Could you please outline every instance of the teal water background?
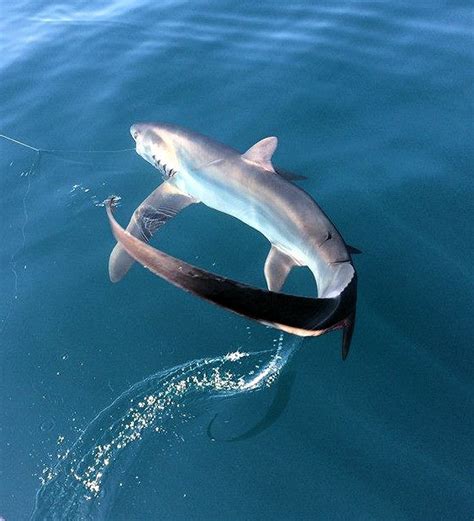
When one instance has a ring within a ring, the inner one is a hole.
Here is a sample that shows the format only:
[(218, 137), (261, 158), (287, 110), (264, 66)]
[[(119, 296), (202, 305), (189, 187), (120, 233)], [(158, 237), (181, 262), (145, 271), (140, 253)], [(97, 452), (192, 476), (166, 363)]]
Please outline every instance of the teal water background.
[[(50, 465), (102, 409), (135, 383), (156, 372), (196, 358), (218, 356), (241, 347), (251, 352), (270, 348), (278, 334), (184, 294), (137, 266), (117, 286), (108, 281), (107, 260), (114, 243), (101, 201), (114, 192), (123, 198), (116, 217), (124, 225), (135, 207), (161, 181), (154, 170), (133, 152), (93, 153), (88, 151), (132, 148), (129, 126), (136, 121), (166, 121), (189, 127), (243, 151), (265, 136), (278, 135), (280, 142), (274, 163), (309, 178), (300, 185), (318, 201), (348, 241), (365, 252), (355, 259), (360, 279), (357, 325), (350, 356), (344, 364), (340, 358), (340, 335), (336, 333), (305, 342), (290, 364), (296, 376), (285, 410), (271, 427), (252, 438), (233, 443), (213, 442), (206, 436), (207, 422), (219, 411), (215, 430), (225, 438), (241, 433), (264, 414), (272, 395), (253, 395), (214, 405), (169, 448), (152, 438), (139, 450), (113, 496), (111, 520), (460, 520), (474, 517), (473, 470), (473, 258), (472, 235), (474, 134), (473, 127), (473, 13), (469, 2), (231, 2), (225, 1), (105, 2), (96, 1), (67, 3), (21, 1), (0, 6), (0, 131), (40, 148), (70, 151), (42, 156), (39, 165), (34, 151), (0, 140), (0, 290), (1, 408), (0, 515), (8, 521), (29, 519), (43, 467)], [(263, 264), (269, 248), (264, 238), (232, 218), (198, 206), (187, 209), (159, 234), (160, 248), (178, 257), (236, 279), (263, 285)], [(292, 273), (286, 290), (308, 295), (314, 290), (309, 273)]]

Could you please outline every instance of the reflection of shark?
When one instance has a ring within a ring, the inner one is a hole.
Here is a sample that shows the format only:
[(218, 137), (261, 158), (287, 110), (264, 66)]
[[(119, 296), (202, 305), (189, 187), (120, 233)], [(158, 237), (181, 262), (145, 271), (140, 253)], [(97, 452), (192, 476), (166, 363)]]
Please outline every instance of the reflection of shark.
[[(135, 140), (137, 153), (162, 172), (164, 181), (136, 210), (125, 232), (114, 220), (109, 201), (108, 212), (113, 232), (118, 242), (110, 257), (109, 270), (111, 280), (115, 282), (123, 277), (135, 259), (159, 276), (180, 287), (237, 313), (299, 336), (317, 336), (335, 329), (343, 328), (343, 359), (347, 356), (354, 326), (356, 299), (356, 273), (352, 264), (348, 247), (332, 223), (309, 195), (288, 181), (274, 169), (270, 160), (277, 146), (277, 138), (269, 137), (257, 143), (242, 155), (238, 151), (198, 134), (172, 125), (143, 123), (131, 126), (131, 133)], [(271, 242), (271, 248), (265, 264), (264, 271), (269, 291), (258, 289), (223, 278), (197, 268), (165, 254), (146, 244), (156, 229), (188, 205), (199, 202), (235, 217), (259, 231)], [(293, 266), (308, 266), (316, 280), (319, 298), (306, 298), (278, 293)]]
[(216, 438), (212, 431), (213, 425), (217, 418), (217, 414), (214, 415), (207, 428), (207, 434), (211, 441), (223, 441), (230, 442), (243, 441), (254, 437), (263, 432), (276, 422), (280, 417), (288, 405), (296, 375), (294, 371), (280, 373), (276, 392), (271, 404), (263, 418), (258, 421), (255, 425), (243, 433), (231, 438), (224, 439)]

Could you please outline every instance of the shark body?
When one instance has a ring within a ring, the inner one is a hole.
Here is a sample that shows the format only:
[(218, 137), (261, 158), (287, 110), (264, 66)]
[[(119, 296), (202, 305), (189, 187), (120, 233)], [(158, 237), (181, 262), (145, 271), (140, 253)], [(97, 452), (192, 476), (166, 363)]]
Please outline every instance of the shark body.
[[(357, 291), (357, 278), (348, 247), (335, 227), (314, 200), (305, 192), (289, 181), (272, 166), (271, 158), (277, 146), (277, 138), (269, 137), (260, 141), (243, 154), (236, 150), (197, 133), (172, 125), (156, 123), (141, 123), (132, 125), (130, 132), (135, 140), (137, 153), (161, 172), (164, 182), (144, 200), (134, 213), (125, 233), (113, 217), (111, 205), (107, 208), (113, 232), (118, 242), (110, 257), (109, 272), (111, 280), (115, 282), (123, 277), (135, 260), (175, 285), (240, 314), (299, 336), (316, 336), (335, 329), (343, 329), (343, 359), (347, 356), (354, 326)], [(188, 205), (199, 202), (236, 218), (262, 233), (272, 245), (264, 267), (268, 291), (238, 283), (199, 269), (163, 253), (147, 244), (156, 230)], [(318, 291), (318, 298), (300, 297), (279, 293), (293, 266), (307, 266), (314, 275)]]

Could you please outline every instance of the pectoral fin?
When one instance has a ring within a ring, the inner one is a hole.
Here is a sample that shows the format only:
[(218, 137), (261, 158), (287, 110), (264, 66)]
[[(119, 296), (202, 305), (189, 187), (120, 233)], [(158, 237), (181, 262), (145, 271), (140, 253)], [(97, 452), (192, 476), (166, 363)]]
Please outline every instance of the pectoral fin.
[[(181, 210), (196, 201), (187, 195), (181, 192), (170, 183), (164, 182), (145, 199), (135, 211), (127, 227), (129, 233), (145, 242), (149, 241), (158, 228), (174, 217)], [(120, 243), (117, 243), (112, 252), (109, 259), (109, 275), (112, 282), (117, 282), (123, 278), (134, 262), (134, 259), (128, 254)]]
[(264, 268), (264, 272), (267, 284), (269, 290), (277, 292), (280, 291), (289, 273), (296, 263), (293, 259), (284, 253), (273, 244), (266, 260)]

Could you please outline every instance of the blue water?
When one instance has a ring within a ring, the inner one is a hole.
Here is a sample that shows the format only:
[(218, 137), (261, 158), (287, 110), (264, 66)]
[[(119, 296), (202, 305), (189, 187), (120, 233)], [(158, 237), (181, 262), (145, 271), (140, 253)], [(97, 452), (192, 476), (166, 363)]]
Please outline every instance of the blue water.
[[(196, 369), (191, 360), (222, 360), (227, 353), (257, 353), (291, 345), (291, 339), (176, 290), (137, 265), (119, 285), (108, 281), (107, 260), (114, 243), (101, 202), (112, 193), (123, 197), (116, 218), (125, 225), (132, 211), (159, 182), (156, 172), (132, 151), (92, 153), (133, 147), (128, 128), (136, 120), (166, 121), (191, 128), (243, 151), (267, 135), (280, 137), (275, 163), (309, 178), (300, 185), (320, 203), (347, 241), (365, 252), (355, 259), (359, 277), (357, 326), (349, 359), (341, 362), (339, 332), (303, 342), (286, 366), (296, 376), (280, 413), (254, 435), (228, 443), (264, 418), (278, 394), (278, 379), (259, 391), (218, 397), (202, 391), (187, 416), (170, 416), (165, 435), (147, 429), (147, 437), (111, 462), (110, 478), (97, 495), (85, 501), (80, 480), (49, 480), (37, 498), (44, 513), (57, 483), (56, 504), (38, 518), (81, 519), (140, 520), (456, 520), (473, 518), (474, 427), (472, 234), (474, 135), (473, 13), (469, 2), (308, 2), (289, 5), (278, 2), (103, 2), (95, 0), (68, 4), (21, 1), (2, 5), (0, 23), (0, 132), (39, 148), (65, 151), (43, 154), (0, 140), (0, 263), (0, 358), (0, 516), (9, 521), (30, 519), (40, 487), (52, 468), (63, 469), (74, 450), (87, 463), (96, 442), (88, 439), (129, 416), (122, 399), (147, 392), (169, 392), (168, 368)], [(262, 286), (267, 240), (236, 220), (196, 205), (185, 210), (159, 234), (161, 249), (212, 271)], [(310, 296), (314, 290), (311, 275), (302, 270), (292, 273), (285, 290)], [(214, 442), (206, 428), (212, 419)], [(111, 429), (111, 438), (123, 431)]]

